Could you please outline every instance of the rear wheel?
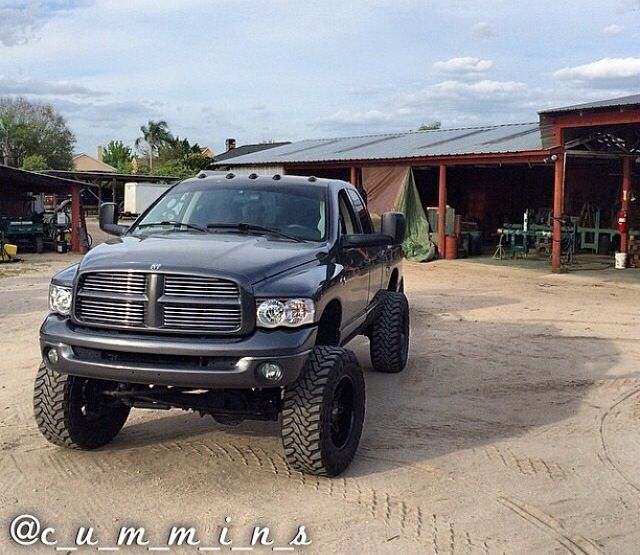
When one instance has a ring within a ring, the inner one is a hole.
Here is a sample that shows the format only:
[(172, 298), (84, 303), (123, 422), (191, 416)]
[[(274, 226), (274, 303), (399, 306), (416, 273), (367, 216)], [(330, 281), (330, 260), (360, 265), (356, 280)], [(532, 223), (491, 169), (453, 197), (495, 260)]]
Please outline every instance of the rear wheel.
[(39, 430), (48, 441), (59, 446), (78, 449), (92, 449), (105, 445), (114, 439), (124, 425), (131, 409), (118, 400), (103, 393), (106, 390), (115, 388), (113, 382), (71, 376), (51, 370), (42, 364), (37, 373), (34, 389), (34, 414)]
[(287, 462), (295, 470), (314, 475), (337, 476), (348, 467), (356, 453), (363, 427), (365, 408), (365, 387), (362, 372), (354, 353), (338, 347), (318, 346), (311, 353), (297, 382), (285, 388), (282, 418), (282, 439)]
[(408, 360), (410, 327), (408, 302), (403, 292), (385, 292), (380, 305), (379, 312), (373, 324), (370, 340), (370, 355), (374, 369), (380, 372), (391, 373), (398, 373), (404, 369)]

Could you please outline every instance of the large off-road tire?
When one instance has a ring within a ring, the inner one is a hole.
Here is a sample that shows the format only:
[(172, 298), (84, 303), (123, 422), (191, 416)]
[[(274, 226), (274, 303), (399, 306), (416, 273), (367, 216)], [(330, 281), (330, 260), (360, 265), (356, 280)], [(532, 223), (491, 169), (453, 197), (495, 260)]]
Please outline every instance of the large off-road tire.
[(114, 383), (67, 375), (48, 369), (43, 363), (38, 370), (34, 387), (34, 414), (39, 430), (48, 441), (59, 446), (76, 449), (95, 449), (112, 441), (124, 425), (131, 409), (119, 401), (100, 393), (106, 389), (112, 389)]
[(373, 367), (376, 371), (388, 373), (398, 373), (404, 369), (408, 359), (410, 330), (409, 309), (406, 297), (403, 292), (385, 292), (381, 301), (378, 313), (373, 324), (370, 339), (370, 354)]
[(350, 351), (337, 347), (319, 346), (314, 348), (297, 382), (285, 388), (282, 416), (282, 437), (285, 454), (289, 466), (295, 470), (314, 475), (335, 476), (343, 472), (350, 464), (356, 452), (362, 432), (365, 410), (365, 388), (363, 374), (355, 355)]

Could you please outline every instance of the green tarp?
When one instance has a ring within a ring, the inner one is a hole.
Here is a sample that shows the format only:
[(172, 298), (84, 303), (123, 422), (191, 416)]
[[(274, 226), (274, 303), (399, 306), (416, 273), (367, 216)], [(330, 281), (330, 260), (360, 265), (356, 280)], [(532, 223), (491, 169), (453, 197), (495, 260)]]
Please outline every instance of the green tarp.
[(407, 224), (407, 229), (405, 239), (403, 243), (403, 249), (407, 258), (411, 260), (422, 262), (433, 260), (436, 256), (436, 247), (430, 240), (430, 231), (426, 214), (422, 206), (417, 188), (414, 181), (413, 172), (409, 171), (402, 189), (400, 197), (398, 201), (397, 210), (405, 213)]

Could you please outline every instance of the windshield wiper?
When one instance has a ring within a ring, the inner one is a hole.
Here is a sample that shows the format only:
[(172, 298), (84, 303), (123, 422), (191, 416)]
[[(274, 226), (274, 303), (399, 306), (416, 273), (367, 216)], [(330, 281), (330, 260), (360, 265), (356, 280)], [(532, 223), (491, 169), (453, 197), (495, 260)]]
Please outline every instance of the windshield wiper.
[(255, 224), (242, 223), (234, 224), (224, 224), (213, 223), (206, 225), (207, 229), (236, 229), (242, 231), (242, 232), (253, 231), (266, 233), (285, 238), (298, 242), (305, 242), (303, 239), (284, 233), (276, 229), (271, 228)]
[(204, 232), (208, 231), (205, 228), (192, 224), (184, 222), (174, 221), (163, 221), (159, 222), (140, 223), (137, 227), (142, 228), (158, 226), (164, 226), (185, 227), (189, 229), (193, 229), (199, 231)]

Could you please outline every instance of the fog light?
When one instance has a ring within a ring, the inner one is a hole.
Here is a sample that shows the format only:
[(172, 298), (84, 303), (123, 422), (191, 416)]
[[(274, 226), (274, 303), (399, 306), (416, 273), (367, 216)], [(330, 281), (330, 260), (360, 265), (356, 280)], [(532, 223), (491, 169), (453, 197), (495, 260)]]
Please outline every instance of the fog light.
[(54, 366), (58, 363), (59, 359), (58, 355), (57, 350), (52, 348), (52, 349), (48, 350), (47, 354), (46, 355), (48, 361), (50, 365)]
[(272, 362), (267, 362), (261, 364), (258, 369), (259, 374), (268, 381), (275, 382), (279, 381), (282, 377), (282, 371), (281, 367), (277, 364)]

